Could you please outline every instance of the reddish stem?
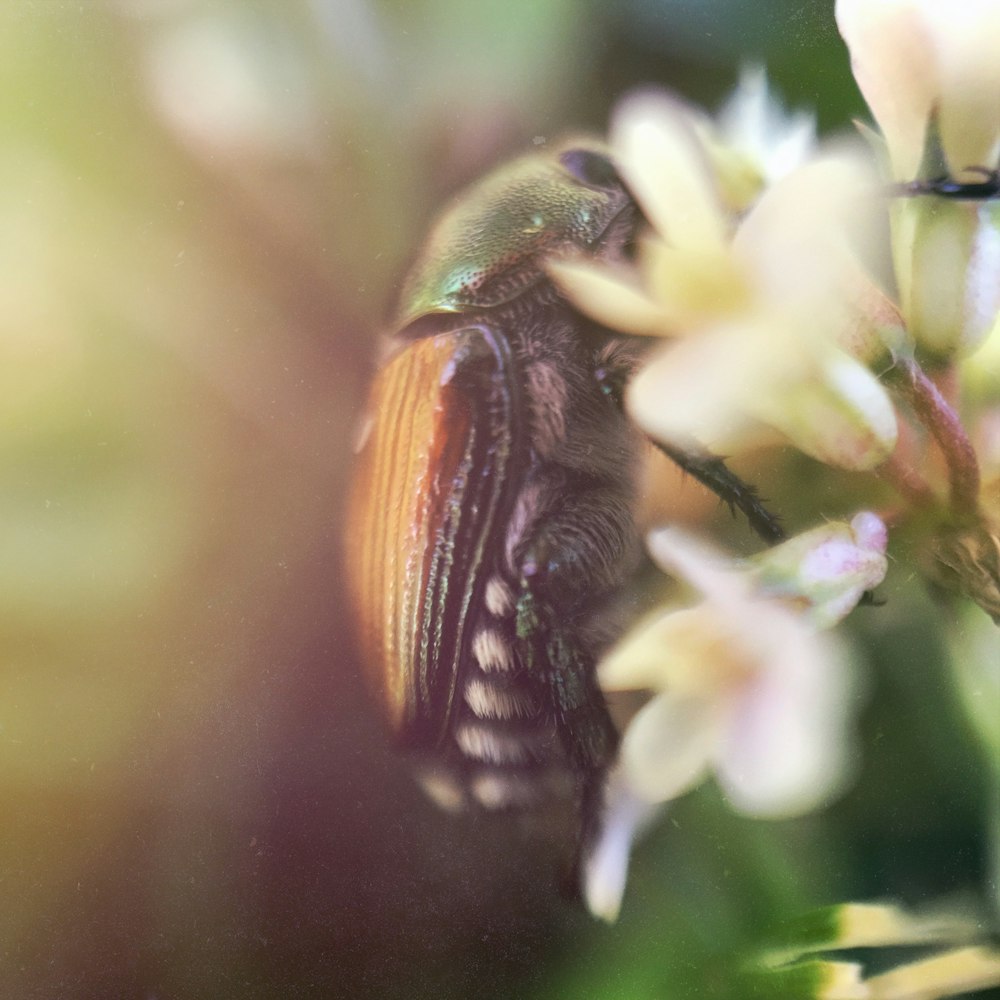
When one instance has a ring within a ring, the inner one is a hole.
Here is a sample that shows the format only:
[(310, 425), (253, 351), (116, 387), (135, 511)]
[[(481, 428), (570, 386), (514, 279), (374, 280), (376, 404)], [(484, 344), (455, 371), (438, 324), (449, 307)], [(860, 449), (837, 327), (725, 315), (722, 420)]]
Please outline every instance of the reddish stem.
[[(922, 425), (926, 427), (937, 443), (946, 461), (948, 473), (951, 511), (961, 517), (975, 517), (978, 513), (980, 485), (980, 472), (976, 453), (957, 413), (917, 362), (911, 358), (897, 357), (891, 376)], [(913, 475), (918, 475), (912, 470), (906, 470)]]
[(906, 499), (913, 507), (924, 508), (933, 508), (937, 503), (937, 498), (927, 481), (910, 465), (900, 457), (897, 451), (878, 467), (878, 473), (892, 485), (900, 495)]

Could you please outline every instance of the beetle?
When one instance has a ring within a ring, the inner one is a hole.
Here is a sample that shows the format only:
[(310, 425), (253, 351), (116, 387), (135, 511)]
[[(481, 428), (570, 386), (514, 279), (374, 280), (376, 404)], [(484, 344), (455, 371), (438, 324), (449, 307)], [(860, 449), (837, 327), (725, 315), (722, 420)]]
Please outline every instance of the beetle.
[[(628, 378), (647, 349), (643, 340), (614, 333), (582, 318), (546, 275), (545, 262), (564, 255), (616, 261), (627, 256), (642, 217), (603, 145), (584, 139), (516, 160), (457, 198), (435, 224), (402, 289), (390, 350), (372, 386), (347, 509), (347, 567), (362, 655), (399, 744), (420, 757), (425, 786), (441, 804), (492, 809), (530, 806), (546, 795), (577, 795), (581, 853), (599, 832), (604, 778), (617, 748), (618, 735), (594, 675), (597, 657), (608, 639), (603, 613), (636, 567), (641, 552), (634, 516), (638, 473), (646, 441), (623, 412), (622, 397)], [(693, 448), (660, 445), (670, 457), (748, 516), (761, 535), (777, 539), (781, 529), (748, 488), (719, 459)]]

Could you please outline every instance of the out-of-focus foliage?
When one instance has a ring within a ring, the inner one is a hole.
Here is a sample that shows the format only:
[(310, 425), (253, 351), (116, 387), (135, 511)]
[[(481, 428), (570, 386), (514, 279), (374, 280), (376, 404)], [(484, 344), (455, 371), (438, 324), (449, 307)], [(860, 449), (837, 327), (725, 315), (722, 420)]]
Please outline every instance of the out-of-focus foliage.
[[(7, 997), (666, 997), (711, 996), (713, 958), (751, 945), (761, 925), (815, 904), (889, 894), (911, 902), (977, 891), (987, 876), (985, 800), (996, 790), (943, 668), (944, 648), (911, 581), (891, 580), (885, 607), (868, 609), (856, 638), (872, 667), (862, 781), (832, 812), (770, 826), (732, 817), (708, 788), (680, 804), (637, 857), (633, 892), (617, 928), (600, 927), (559, 899), (552, 876), (561, 847), (515, 821), (440, 816), (411, 785), (361, 690), (338, 568), (340, 505), (362, 393), (399, 273), (440, 201), (495, 160), (579, 126), (603, 130), (609, 106), (628, 84), (657, 79), (712, 103), (734, 82), (740, 58), (769, 57), (789, 101), (821, 104), (828, 126), (862, 110), (826, 5), (496, 0), (292, 0), (279, 4), (212, 0), (11, 0), (0, 7), (0, 875), (0, 995)], [(777, 490), (794, 519), (795, 489)]]

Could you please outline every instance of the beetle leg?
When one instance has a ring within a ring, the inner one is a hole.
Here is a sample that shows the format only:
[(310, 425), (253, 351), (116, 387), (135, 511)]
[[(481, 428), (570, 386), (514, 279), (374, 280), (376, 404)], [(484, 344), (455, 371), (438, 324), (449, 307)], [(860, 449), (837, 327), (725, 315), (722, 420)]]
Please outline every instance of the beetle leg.
[(734, 513), (737, 509), (744, 514), (753, 530), (765, 541), (776, 544), (785, 538), (785, 533), (777, 517), (766, 508), (755, 488), (744, 481), (727, 467), (723, 459), (697, 446), (681, 447), (651, 439), (654, 445), (683, 470), (692, 476), (718, 496)]
[(571, 494), (557, 510), (548, 510), (529, 530), (516, 551), (520, 588), (515, 614), (515, 631), (520, 659), (530, 674), (538, 679), (544, 689), (564, 749), (584, 781), (600, 778), (613, 756), (618, 737), (594, 678), (595, 660), (591, 645), (580, 640), (591, 612), (629, 571), (627, 554), (638, 549), (628, 498), (620, 488), (603, 484)]
[(579, 897), (579, 869), (599, 835), (603, 811), (605, 777), (617, 750), (619, 736), (596, 680), (594, 656), (580, 645), (578, 632), (548, 604), (526, 587), (516, 605), (517, 644), (523, 665), (536, 676), (547, 693), (557, 735), (571, 764), (576, 783), (579, 822), (572, 869), (566, 880), (567, 895)]
[(631, 567), (628, 554), (637, 550), (637, 533), (632, 515), (631, 498), (620, 486), (596, 485), (588, 489), (571, 486), (561, 496), (559, 509), (546, 512), (515, 550), (514, 567), (528, 589), (550, 602), (557, 611), (574, 613), (595, 596), (607, 594), (627, 576)]

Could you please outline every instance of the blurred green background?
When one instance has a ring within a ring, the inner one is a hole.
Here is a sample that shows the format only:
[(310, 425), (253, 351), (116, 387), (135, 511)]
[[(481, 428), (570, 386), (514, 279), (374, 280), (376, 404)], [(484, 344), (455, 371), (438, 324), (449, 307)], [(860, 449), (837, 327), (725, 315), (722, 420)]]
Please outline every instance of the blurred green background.
[(713, 969), (769, 920), (821, 902), (888, 896), (914, 903), (979, 893), (988, 877), (986, 775), (941, 665), (942, 643), (920, 594), (903, 580), (855, 632), (870, 673), (862, 780), (834, 810), (793, 823), (756, 824), (733, 817), (710, 786), (682, 801), (639, 851), (621, 923), (606, 929), (562, 901), (553, 887), (560, 847), (513, 821), (445, 817), (425, 801), (396, 757), (360, 683), (339, 567), (340, 518), (353, 426), (400, 273), (441, 200), (495, 162), (576, 127), (602, 131), (614, 100), (633, 85), (660, 81), (713, 108), (733, 84), (742, 60), (764, 60), (789, 103), (816, 107), (827, 129), (863, 112), (827, 2), (728, 0), (298, 0), (216, 3), (200, 0), (7, 0), (0, 8), (0, 990), (2, 998), (713, 997)]

